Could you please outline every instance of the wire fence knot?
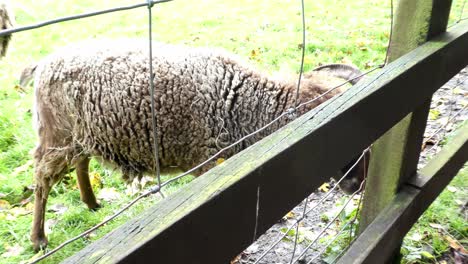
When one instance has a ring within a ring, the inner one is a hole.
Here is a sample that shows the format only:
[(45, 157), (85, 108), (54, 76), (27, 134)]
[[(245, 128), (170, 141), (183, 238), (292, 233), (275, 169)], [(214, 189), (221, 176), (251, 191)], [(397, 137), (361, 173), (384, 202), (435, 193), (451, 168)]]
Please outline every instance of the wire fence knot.
[(159, 185), (156, 185), (148, 189), (148, 194), (154, 194), (158, 193), (161, 189)]
[(297, 113), (296, 108), (289, 108), (286, 110), (286, 114), (289, 119), (295, 119), (297, 117)]

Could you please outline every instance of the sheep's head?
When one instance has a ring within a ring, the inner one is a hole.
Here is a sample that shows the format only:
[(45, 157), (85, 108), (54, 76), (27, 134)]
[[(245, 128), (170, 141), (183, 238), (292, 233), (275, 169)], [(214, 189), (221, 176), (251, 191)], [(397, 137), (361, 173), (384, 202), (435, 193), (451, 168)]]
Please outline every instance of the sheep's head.
[[(9, 6), (6, 2), (1, 2), (0, 5), (0, 24), (1, 30), (3, 30), (13, 28), (14, 24), (14, 16)], [(11, 35), (8, 35), (0, 37), (0, 56), (5, 56), (8, 45), (11, 39)]]

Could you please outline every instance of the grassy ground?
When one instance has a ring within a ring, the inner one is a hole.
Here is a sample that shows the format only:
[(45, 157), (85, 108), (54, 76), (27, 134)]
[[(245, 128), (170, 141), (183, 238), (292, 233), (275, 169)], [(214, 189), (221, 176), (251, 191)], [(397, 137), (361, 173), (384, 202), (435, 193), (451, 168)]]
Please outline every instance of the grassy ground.
[[(23, 92), (15, 88), (19, 74), (23, 68), (33, 61), (39, 60), (57, 48), (68, 43), (90, 38), (146, 37), (148, 28), (145, 8), (136, 10), (106, 15), (78, 21), (69, 22), (15, 35), (7, 57), (0, 61), (0, 263), (14, 263), (31, 259), (34, 255), (29, 240), (29, 233), (32, 215), (31, 187), (33, 183), (30, 151), (34, 147), (36, 138), (31, 126), (32, 91)], [(164, 42), (203, 46), (221, 47), (236, 53), (269, 72), (294, 73), (298, 71), (301, 39), (300, 28), (300, 3), (296, 1), (277, 0), (201, 1), (177, 0), (154, 7), (154, 38)], [(363, 69), (382, 63), (388, 37), (389, 21), (389, 0), (372, 0), (339, 1), (329, 0), (314, 1), (308, 0), (306, 4), (307, 20), (307, 36), (305, 70), (310, 69), (320, 63), (341, 62), (352, 63)], [(54, 248), (62, 242), (99, 222), (134, 197), (122, 183), (117, 172), (107, 170), (94, 161), (91, 169), (94, 176), (95, 191), (101, 198), (103, 208), (96, 212), (89, 212), (79, 199), (79, 194), (73, 174), (53, 189), (48, 207), (54, 209), (47, 213), (49, 232), (50, 248)], [(73, 0), (65, 1), (50, 0), (44, 1), (22, 0), (13, 2), (18, 24), (23, 25), (65, 15), (134, 3), (129, 0), (77, 1)], [(67, 247), (49, 259), (46, 263), (56, 263), (113, 229), (155, 202), (156, 197), (141, 202), (117, 220), (105, 226), (94, 234)], [(191, 179), (187, 178), (165, 192), (170, 193)], [(455, 3), (459, 8), (463, 1), (459, 0)]]
[(448, 253), (452, 250), (462, 251), (459, 248), (468, 246), (468, 221), (466, 211), (463, 207), (468, 200), (468, 167), (465, 166), (436, 200), (420, 218), (418, 222), (410, 231), (406, 237), (401, 251), (404, 257), (402, 263), (456, 263), (454, 259), (453, 253)]

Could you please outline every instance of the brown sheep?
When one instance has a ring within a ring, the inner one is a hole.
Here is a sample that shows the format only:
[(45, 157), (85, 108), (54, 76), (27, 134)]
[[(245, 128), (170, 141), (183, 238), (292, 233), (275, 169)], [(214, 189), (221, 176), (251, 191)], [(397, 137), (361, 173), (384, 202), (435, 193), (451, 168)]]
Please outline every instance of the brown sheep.
[[(114, 41), (92, 41), (68, 47), (47, 57), (35, 67), (27, 68), (21, 84), (35, 71), (35, 118), (39, 139), (39, 143), (34, 155), (36, 184), (34, 218), (31, 238), (36, 251), (48, 244), (44, 231), (45, 206), (50, 189), (71, 167), (76, 169), (81, 198), (91, 210), (99, 207), (87, 176), (90, 157), (97, 156), (119, 167), (125, 180), (130, 181), (147, 173), (154, 173), (155, 162), (153, 152), (152, 121), (151, 117), (147, 42), (134, 40)], [(282, 113), (295, 105), (296, 80), (269, 76), (242, 62), (233, 55), (223, 51), (203, 48), (192, 48), (155, 43), (153, 61), (159, 153), (161, 167), (177, 166), (184, 170), (188, 170), (243, 136), (260, 128)], [(299, 101), (304, 102), (318, 96), (343, 80), (335, 77), (343, 76), (356, 77), (360, 72), (351, 66), (331, 65), (305, 75), (301, 83)], [(224, 153), (223, 158), (229, 157), (271, 133), (289, 121), (285, 119)], [(302, 114), (340, 92), (336, 90), (304, 108), (297, 113)], [(208, 164), (196, 174), (204, 172), (215, 164)]]

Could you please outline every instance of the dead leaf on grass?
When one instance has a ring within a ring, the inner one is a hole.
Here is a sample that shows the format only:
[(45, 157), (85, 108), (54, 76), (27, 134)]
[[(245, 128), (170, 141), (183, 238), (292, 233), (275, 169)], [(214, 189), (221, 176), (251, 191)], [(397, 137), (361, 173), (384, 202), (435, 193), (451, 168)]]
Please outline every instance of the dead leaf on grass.
[(97, 172), (91, 172), (89, 175), (91, 186), (94, 188), (100, 188), (102, 184), (102, 182), (101, 175)]
[(323, 183), (318, 189), (323, 192), (328, 192), (330, 188), (330, 187), (329, 183)]
[(468, 252), (459, 241), (454, 238), (450, 236), (444, 236), (444, 239), (448, 242), (450, 247), (455, 250), (461, 252), (463, 254), (468, 254)]
[(0, 200), (0, 211), (2, 211), (9, 210), (11, 207), (10, 203), (8, 201), (4, 200)]

